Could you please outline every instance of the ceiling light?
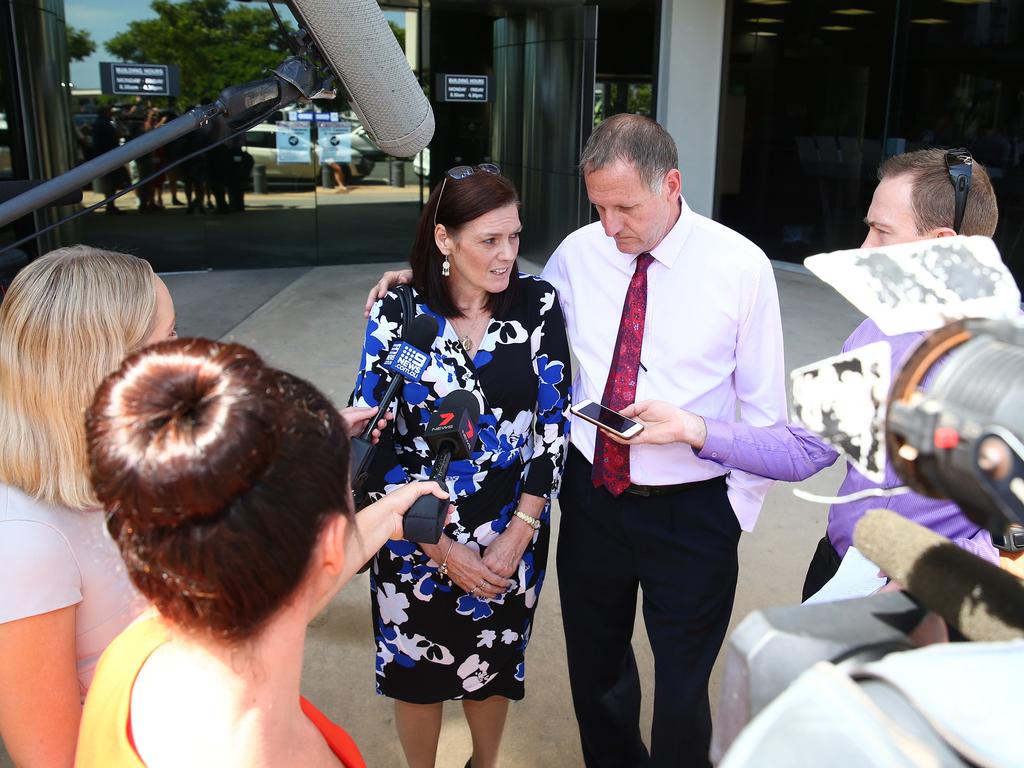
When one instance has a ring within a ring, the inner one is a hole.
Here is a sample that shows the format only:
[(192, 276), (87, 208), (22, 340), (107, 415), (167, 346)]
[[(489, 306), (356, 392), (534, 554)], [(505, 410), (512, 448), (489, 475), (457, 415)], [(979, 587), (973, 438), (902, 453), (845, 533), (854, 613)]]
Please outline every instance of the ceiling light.
[(875, 11), (866, 9), (856, 8), (847, 8), (831, 11), (835, 14), (847, 16), (860, 16), (871, 15), (875, 13)]
[(751, 35), (757, 37), (775, 37), (779, 35), (774, 32), (766, 31), (755, 31), (748, 33)]
[(945, 2), (962, 5), (975, 5), (986, 4), (992, 2), (992, 0), (945, 0)]
[(778, 6), (788, 4), (791, 0), (747, 0), (747, 3), (750, 4), (766, 6)]
[(826, 31), (842, 32), (849, 31), (853, 31), (854, 27), (849, 26), (837, 25), (828, 25), (819, 27), (819, 29)]
[(758, 17), (746, 19), (747, 21), (755, 24), (766, 25), (782, 23), (781, 19), (774, 18)]
[(925, 25), (941, 25), (950, 23), (949, 19), (945, 19), (928, 17), (928, 18), (911, 19), (910, 22), (914, 24)]

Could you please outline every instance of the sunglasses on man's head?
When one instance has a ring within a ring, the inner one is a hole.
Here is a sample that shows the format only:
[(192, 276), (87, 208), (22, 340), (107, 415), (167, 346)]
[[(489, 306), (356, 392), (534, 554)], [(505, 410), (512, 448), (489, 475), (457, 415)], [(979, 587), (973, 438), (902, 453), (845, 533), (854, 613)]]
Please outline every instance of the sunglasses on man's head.
[(450, 178), (454, 181), (458, 181), (466, 178), (478, 171), (491, 174), (500, 175), (501, 172), (499, 167), (492, 163), (483, 163), (475, 166), (463, 165), (455, 166), (447, 171), (443, 180), (441, 189), (439, 193), (435, 207), (433, 219), (435, 229), (437, 225), (437, 213), (446, 182)]
[(963, 148), (949, 149), (945, 155), (945, 163), (955, 195), (954, 230), (956, 234), (960, 234), (967, 203), (973, 166), (973, 157), (967, 149)]

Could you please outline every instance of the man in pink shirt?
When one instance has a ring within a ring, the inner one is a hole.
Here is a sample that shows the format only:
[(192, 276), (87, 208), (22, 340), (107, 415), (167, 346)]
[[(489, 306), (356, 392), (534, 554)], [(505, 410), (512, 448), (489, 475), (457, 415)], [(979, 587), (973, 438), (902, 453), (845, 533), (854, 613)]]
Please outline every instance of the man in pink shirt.
[[(561, 519), (557, 563), (570, 680), (586, 766), (707, 766), (711, 725), (707, 683), (730, 619), (737, 578), (737, 548), (741, 530), (752, 530), (770, 483), (743, 471), (729, 472), (683, 445), (616, 446), (586, 422), (574, 416), (560, 497)], [(615, 409), (644, 398), (658, 398), (731, 422), (738, 408), (743, 422), (761, 428), (786, 420), (781, 319), (772, 267), (762, 251), (744, 237), (690, 210), (681, 195), (682, 181), (674, 141), (662, 127), (645, 117), (620, 114), (605, 121), (594, 131), (583, 153), (581, 167), (589, 197), (601, 219), (570, 234), (549, 259), (542, 276), (558, 289), (572, 348), (578, 360), (573, 401), (595, 400)], [(655, 659), (654, 717), (649, 755), (639, 732), (640, 682), (631, 645), (638, 590), (643, 590), (642, 611)]]

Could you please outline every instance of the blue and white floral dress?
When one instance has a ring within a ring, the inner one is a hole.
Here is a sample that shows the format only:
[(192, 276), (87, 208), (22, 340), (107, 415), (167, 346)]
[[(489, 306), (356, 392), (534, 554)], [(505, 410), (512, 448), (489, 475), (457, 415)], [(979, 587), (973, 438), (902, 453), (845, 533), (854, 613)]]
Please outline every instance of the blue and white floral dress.
[[(480, 442), (470, 460), (452, 461), (447, 475), (457, 510), (444, 533), (483, 555), (487, 547), (507, 526), (523, 492), (549, 498), (541, 516), (542, 524), (524, 555), (510, 589), (492, 601), (472, 596), (436, 573), (438, 566), (413, 541), (391, 541), (376, 554), (370, 571), (375, 640), (377, 692), (406, 702), (429, 703), (453, 699), (483, 699), (496, 694), (518, 700), (524, 696), (524, 655), (545, 573), (550, 529), (550, 498), (557, 492), (568, 435), (571, 380), (570, 359), (563, 317), (554, 287), (534, 276), (519, 274), (512, 305), (503, 316), (493, 318), (471, 360), (465, 352), (452, 325), (414, 296), (415, 312), (435, 315), (440, 331), (431, 348), (432, 360), (420, 383), (406, 383), (397, 407), (394, 427), (395, 461), (369, 478), (367, 488), (375, 498), (393, 486), (429, 476), (432, 457), (422, 434), (438, 400), (457, 388), (469, 390), (481, 401)], [(357, 405), (377, 405), (388, 380), (382, 365), (392, 344), (401, 337), (401, 304), (391, 292), (374, 306), (368, 323), (354, 400)]]

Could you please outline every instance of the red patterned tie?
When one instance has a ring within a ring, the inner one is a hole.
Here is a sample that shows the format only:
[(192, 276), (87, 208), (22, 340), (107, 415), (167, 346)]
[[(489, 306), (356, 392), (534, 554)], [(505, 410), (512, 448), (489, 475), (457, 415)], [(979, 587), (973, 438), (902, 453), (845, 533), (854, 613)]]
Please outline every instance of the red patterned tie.
[[(617, 411), (635, 402), (636, 390), (645, 322), (647, 302), (647, 270), (654, 258), (648, 253), (642, 253), (637, 257), (635, 269), (625, 297), (615, 348), (602, 399), (602, 405)], [(615, 443), (598, 430), (595, 450), (592, 479), (595, 487), (605, 486), (612, 495), (619, 496), (630, 484), (629, 447)]]

